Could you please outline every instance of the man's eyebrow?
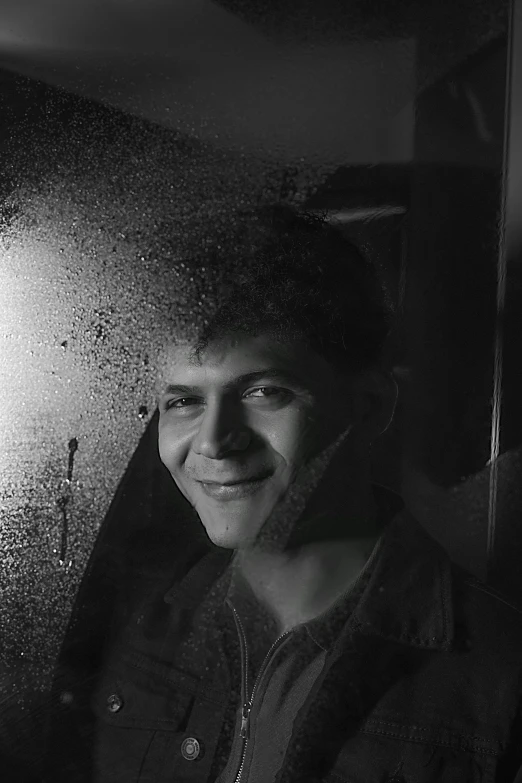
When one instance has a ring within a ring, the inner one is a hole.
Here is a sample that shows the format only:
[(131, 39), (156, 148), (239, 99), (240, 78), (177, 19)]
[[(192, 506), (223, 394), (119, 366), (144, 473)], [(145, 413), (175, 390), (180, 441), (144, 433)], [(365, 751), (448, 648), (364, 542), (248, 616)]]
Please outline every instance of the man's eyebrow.
[[(263, 370), (243, 374), (226, 383), (224, 387), (227, 391), (238, 386), (243, 386), (258, 382), (262, 380), (272, 381), (287, 384), (300, 390), (309, 391), (309, 385), (296, 375), (286, 370), (275, 368), (268, 368)], [(163, 394), (183, 394), (187, 395), (197, 393), (201, 391), (199, 385), (169, 384), (164, 389)]]
[(175, 384), (169, 384), (165, 386), (162, 392), (164, 394), (170, 395), (179, 394), (186, 395), (193, 394), (198, 391), (198, 386), (191, 386)]

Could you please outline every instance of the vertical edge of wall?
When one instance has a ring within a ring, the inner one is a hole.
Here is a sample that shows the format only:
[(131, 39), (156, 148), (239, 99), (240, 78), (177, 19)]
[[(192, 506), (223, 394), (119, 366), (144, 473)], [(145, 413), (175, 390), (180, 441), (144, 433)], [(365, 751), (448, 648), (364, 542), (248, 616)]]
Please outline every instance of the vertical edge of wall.
[[(501, 202), (506, 46), (501, 39), (482, 49), (420, 95), (416, 107), (416, 141), (412, 185), (403, 330), (407, 340), (409, 372), (403, 384), (401, 422), (403, 434), (402, 493), (410, 509), (431, 534), (443, 544), (456, 562), (483, 579), (486, 575), (487, 553), (491, 408), (496, 302), (496, 284), (499, 241), (498, 218)], [(479, 107), (485, 126), (481, 127), (474, 106)]]
[(492, 584), (522, 604), (522, 331), (522, 60), (522, 0), (511, 0), (507, 71), (503, 185), (503, 209), (500, 216), (501, 236), (497, 284), (498, 298), (497, 349), (497, 383), (499, 390), (498, 459), (490, 465), (491, 527), (492, 548), (488, 578)]

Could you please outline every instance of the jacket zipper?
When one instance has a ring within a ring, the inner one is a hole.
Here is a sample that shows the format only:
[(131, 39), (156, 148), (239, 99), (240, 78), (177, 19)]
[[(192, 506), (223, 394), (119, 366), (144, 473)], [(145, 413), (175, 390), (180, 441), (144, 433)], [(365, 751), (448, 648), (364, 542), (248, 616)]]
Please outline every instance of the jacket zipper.
[(243, 702), (242, 711), (242, 717), (240, 731), (240, 736), (243, 741), (243, 746), (240, 766), (237, 775), (235, 779), (235, 783), (240, 783), (244, 765), (250, 729), (250, 714), (252, 707), (255, 693), (261, 678), (266, 668), (267, 662), (276, 647), (284, 637), (292, 633), (293, 629), (287, 631), (277, 638), (272, 645), (264, 658), (253, 687), (250, 699), (248, 699), (248, 651), (245, 632), (240, 617), (229, 600), (227, 598), (227, 602), (234, 614), (240, 637), (241, 655), (242, 683), (242, 698)]

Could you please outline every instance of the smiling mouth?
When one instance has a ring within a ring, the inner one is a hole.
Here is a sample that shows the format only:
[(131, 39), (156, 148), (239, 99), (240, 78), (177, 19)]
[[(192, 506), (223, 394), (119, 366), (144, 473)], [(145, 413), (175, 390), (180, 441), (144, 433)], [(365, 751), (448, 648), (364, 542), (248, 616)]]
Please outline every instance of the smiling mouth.
[(224, 501), (244, 498), (253, 495), (261, 488), (268, 476), (266, 474), (256, 478), (245, 479), (233, 482), (198, 482), (205, 493), (212, 498)]
[(198, 482), (207, 486), (226, 487), (230, 487), (262, 481), (267, 478), (270, 474), (266, 473), (259, 476), (255, 476), (242, 479), (233, 480), (225, 481), (212, 481), (198, 480)]

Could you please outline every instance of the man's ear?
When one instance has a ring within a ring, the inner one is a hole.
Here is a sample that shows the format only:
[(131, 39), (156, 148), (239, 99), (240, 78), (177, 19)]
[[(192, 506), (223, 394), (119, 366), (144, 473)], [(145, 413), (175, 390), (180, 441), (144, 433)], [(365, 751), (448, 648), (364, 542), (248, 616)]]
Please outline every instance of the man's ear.
[(379, 369), (364, 371), (354, 381), (354, 416), (356, 428), (367, 436), (370, 441), (374, 440), (386, 431), (391, 424), (396, 406), (398, 393), (398, 386), (392, 374)]

